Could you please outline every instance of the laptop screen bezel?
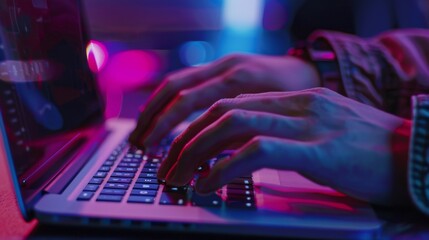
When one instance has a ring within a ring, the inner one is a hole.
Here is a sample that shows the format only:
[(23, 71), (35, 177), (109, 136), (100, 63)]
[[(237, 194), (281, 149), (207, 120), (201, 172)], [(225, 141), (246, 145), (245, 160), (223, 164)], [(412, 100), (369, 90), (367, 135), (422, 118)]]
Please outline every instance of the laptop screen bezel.
[[(23, 192), (14, 162), (5, 126), (2, 109), (0, 109), (0, 121), (1, 143), (4, 148), (4, 152), (13, 186), (18, 206), (24, 219), (27, 221), (33, 220), (34, 216), (33, 208), (35, 203), (41, 196), (43, 188), (38, 192), (36, 194), (32, 194), (33, 197), (30, 199), (24, 199)], [(79, 10), (78, 14), (81, 32), (82, 46), (83, 50), (89, 42), (89, 38), (85, 14), (81, 0), (73, 0), (77, 6)], [(92, 80), (94, 81), (97, 94), (98, 102), (100, 109), (100, 114), (96, 116), (95, 121), (92, 123), (95, 125), (99, 123), (103, 122), (104, 118), (103, 113), (105, 109), (105, 103), (102, 98), (99, 89), (99, 87), (96, 81), (95, 76), (91, 73)], [(8, 44), (5, 40), (4, 42), (3, 39), (7, 40), (2, 28), (0, 24), (0, 44), (3, 44), (5, 50), (8, 46)], [(49, 185), (50, 180), (42, 184), (45, 186)], [(7, 56), (7, 52), (4, 50), (3, 55)], [(52, 173), (53, 177), (57, 173)], [(53, 178), (48, 177), (49, 180)], [(86, 54), (83, 51), (82, 54)]]

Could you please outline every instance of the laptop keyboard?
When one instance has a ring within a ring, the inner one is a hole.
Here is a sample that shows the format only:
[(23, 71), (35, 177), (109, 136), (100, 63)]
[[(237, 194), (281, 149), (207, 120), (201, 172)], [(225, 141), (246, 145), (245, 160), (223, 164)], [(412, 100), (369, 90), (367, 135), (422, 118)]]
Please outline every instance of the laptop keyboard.
[[(230, 208), (255, 209), (255, 200), (253, 186), (253, 181), (251, 175), (238, 178), (212, 194), (203, 196), (195, 193), (191, 184), (187, 186), (181, 187), (164, 186), (161, 191), (161, 184), (157, 178), (157, 172), (161, 162), (167, 151), (167, 149), (160, 148), (155, 154), (146, 154), (141, 150), (131, 147), (129, 149), (127, 143), (121, 143), (110, 155), (81, 192), (77, 198), (78, 201), (89, 201), (93, 199), (100, 202), (126, 202), (134, 204), (151, 204), (185, 206), (216, 207), (220, 207), (224, 206)], [(226, 156), (222, 154), (210, 161), (212, 165), (218, 160)], [(122, 154), (127, 147), (128, 149), (126, 153)]]

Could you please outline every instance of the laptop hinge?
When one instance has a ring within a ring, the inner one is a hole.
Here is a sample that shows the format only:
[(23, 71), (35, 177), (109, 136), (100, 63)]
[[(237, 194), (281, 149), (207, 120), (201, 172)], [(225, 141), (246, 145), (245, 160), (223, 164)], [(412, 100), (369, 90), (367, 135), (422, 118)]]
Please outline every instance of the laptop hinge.
[(59, 194), (63, 192), (64, 190), (70, 183), (82, 168), (86, 164), (103, 142), (107, 136), (110, 132), (106, 128), (102, 127), (96, 137), (92, 139), (88, 144), (71, 159), (67, 165), (63, 167), (43, 191), (45, 193), (50, 193)]

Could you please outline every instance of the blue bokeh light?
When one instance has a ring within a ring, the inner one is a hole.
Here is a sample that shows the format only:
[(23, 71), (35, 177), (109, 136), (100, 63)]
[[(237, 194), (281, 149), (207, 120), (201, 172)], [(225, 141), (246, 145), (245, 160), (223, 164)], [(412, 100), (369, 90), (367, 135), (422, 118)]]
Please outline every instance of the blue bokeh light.
[(191, 41), (183, 44), (180, 49), (180, 58), (182, 63), (187, 66), (198, 66), (209, 62), (213, 60), (214, 58), (214, 50), (211, 44), (207, 42), (203, 41)]
[(246, 31), (261, 27), (261, 21), (263, 16), (264, 0), (224, 0), (223, 9), (223, 23), (225, 28), (232, 29), (236, 31)]

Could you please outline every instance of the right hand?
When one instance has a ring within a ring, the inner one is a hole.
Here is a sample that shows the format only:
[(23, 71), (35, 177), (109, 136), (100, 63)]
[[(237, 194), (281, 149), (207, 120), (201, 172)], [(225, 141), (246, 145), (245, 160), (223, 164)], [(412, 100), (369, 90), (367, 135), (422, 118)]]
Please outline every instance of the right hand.
[(313, 65), (298, 58), (287, 56), (237, 55), (230, 55), (207, 65), (200, 67), (186, 69), (169, 75), (152, 95), (141, 113), (135, 130), (131, 133), (129, 141), (139, 147), (147, 147), (157, 143), (164, 137), (178, 124), (184, 120), (194, 111), (208, 107), (218, 100), (224, 98), (231, 98), (244, 93), (258, 93), (272, 91), (285, 91), (300, 90), (320, 86), (320, 80), (316, 70)]
[[(407, 187), (407, 169), (410, 137), (412, 122), (358, 102), (325, 88), (316, 88), (307, 90), (292, 92), (272, 92), (257, 94), (246, 94), (230, 99), (222, 99), (213, 105), (173, 141), (167, 157), (162, 163), (158, 171), (158, 178), (166, 181), (166, 185), (181, 186), (188, 184), (196, 174), (200, 175), (195, 184), (195, 190), (200, 193), (207, 194), (215, 191), (234, 179), (264, 168), (294, 171), (317, 183), (328, 186), (343, 193), (368, 202), (385, 205), (402, 205), (410, 203)], [(235, 150), (231, 156), (223, 158), (201, 174), (197, 169), (225, 150)]]

